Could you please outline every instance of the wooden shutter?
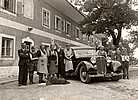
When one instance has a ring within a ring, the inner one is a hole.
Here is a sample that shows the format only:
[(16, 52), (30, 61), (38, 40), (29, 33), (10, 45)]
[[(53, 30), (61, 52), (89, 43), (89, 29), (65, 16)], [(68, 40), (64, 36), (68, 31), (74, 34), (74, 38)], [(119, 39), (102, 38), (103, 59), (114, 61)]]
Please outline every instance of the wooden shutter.
[(33, 19), (34, 13), (34, 5), (33, 0), (24, 0), (24, 16), (27, 18)]
[(0, 8), (4, 8), (4, 0), (0, 0)]
[(17, 0), (17, 15), (23, 15), (23, 11), (24, 5), (23, 4), (23, 0)]

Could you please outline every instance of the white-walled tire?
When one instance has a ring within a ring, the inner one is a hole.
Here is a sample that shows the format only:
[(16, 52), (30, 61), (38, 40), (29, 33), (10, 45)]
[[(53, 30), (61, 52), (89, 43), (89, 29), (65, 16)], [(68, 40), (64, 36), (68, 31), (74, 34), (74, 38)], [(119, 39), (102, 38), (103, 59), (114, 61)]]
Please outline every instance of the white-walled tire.
[(87, 69), (85, 65), (82, 65), (80, 66), (79, 75), (81, 82), (85, 83), (89, 83), (90, 81), (91, 80), (87, 71)]

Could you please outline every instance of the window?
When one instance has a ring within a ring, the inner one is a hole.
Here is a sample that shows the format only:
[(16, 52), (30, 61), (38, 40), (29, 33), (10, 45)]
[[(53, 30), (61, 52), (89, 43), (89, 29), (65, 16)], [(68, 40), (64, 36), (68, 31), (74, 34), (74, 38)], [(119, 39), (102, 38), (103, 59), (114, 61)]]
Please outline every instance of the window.
[(61, 29), (64, 33), (65, 29), (65, 20), (62, 20), (61, 23)]
[(69, 35), (71, 31), (71, 22), (70, 24), (67, 20), (66, 25), (66, 31), (67, 35)]
[(80, 31), (78, 27), (76, 27), (76, 33), (75, 31), (76, 35), (76, 39), (79, 39), (80, 37)]
[(1, 43), (0, 41), (1, 46), (0, 47), (1, 48), (0, 51), (1, 49), (0, 55), (0, 59), (7, 58), (14, 58), (15, 50), (15, 38), (16, 37), (7, 35), (1, 34), (0, 33), (0, 37)]
[(56, 30), (61, 31), (62, 27), (62, 22), (61, 17), (60, 17), (56, 15), (55, 16), (55, 28)]
[(42, 8), (42, 26), (49, 28), (50, 28), (50, 11), (44, 8)]
[(4, 57), (8, 58), (12, 58), (13, 56), (13, 52), (12, 48), (13, 44), (13, 39), (9, 39), (9, 38), (2, 37), (2, 53), (1, 54), (3, 59), (3, 57), (6, 58)]
[(0, 0), (0, 6), (4, 9), (10, 12), (15, 13), (16, 9), (16, 0)]

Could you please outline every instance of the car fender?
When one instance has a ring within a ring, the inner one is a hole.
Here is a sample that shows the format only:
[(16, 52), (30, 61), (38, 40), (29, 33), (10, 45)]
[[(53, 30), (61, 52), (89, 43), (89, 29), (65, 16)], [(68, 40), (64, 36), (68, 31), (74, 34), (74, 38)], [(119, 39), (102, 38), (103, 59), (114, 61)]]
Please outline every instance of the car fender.
[(77, 67), (75, 71), (77, 74), (79, 70), (81, 65), (83, 64), (87, 67), (87, 71), (91, 68), (93, 68), (93, 66), (90, 62), (86, 61), (81, 61), (77, 66)]

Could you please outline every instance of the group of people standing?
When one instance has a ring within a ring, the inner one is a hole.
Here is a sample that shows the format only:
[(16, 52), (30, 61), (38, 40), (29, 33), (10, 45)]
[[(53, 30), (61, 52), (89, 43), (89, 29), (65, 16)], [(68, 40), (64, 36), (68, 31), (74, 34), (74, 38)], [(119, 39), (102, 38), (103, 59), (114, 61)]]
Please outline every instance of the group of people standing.
[(33, 46), (32, 45), (31, 49), (28, 49), (26, 43), (21, 43), (21, 49), (18, 50), (19, 62), (19, 77), (18, 82), (19, 86), (23, 85), (27, 85), (27, 77), (29, 73), (29, 83), (32, 84), (34, 83), (33, 80), (34, 71), (37, 71), (37, 73), (39, 76), (39, 83), (44, 83), (50, 79), (51, 78), (64, 78), (65, 80), (65, 73), (70, 71), (73, 70), (73, 65), (72, 61), (73, 53), (72, 49), (67, 44), (65, 49), (62, 49), (61, 46), (60, 46), (56, 44), (51, 44), (49, 48), (49, 45), (41, 45), (39, 50), (35, 50), (37, 49)]
[(99, 47), (99, 50), (97, 51), (98, 53), (98, 55), (103, 56), (106, 58), (110, 58), (112, 60), (120, 62), (119, 66), (120, 65), (121, 65), (121, 69), (123, 72), (123, 79), (127, 79), (125, 78), (129, 79), (128, 71), (129, 69), (129, 60), (130, 60), (128, 52), (126, 48), (122, 46), (121, 46), (117, 48), (115, 46), (111, 46), (113, 47), (108, 50), (105, 50), (104, 46)]

